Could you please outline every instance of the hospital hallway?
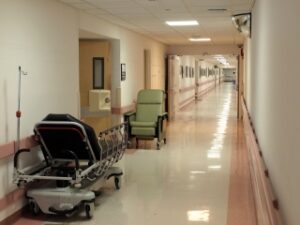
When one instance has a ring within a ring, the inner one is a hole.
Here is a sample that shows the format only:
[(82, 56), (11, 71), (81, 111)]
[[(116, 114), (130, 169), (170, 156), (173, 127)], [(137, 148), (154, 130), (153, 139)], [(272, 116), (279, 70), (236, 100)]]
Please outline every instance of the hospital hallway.
[(124, 157), (119, 164), (124, 170), (124, 174), (121, 189), (116, 192), (112, 181), (108, 182), (97, 200), (93, 219), (89, 220), (85, 219), (84, 214), (70, 218), (46, 216), (39, 218), (23, 218), (15, 224), (93, 224), (122, 225), (181, 225), (196, 224), (219, 225), (255, 225), (254, 205), (250, 181), (250, 175), (242, 125), (237, 119), (237, 107), (235, 86), (231, 83), (224, 83), (207, 94), (199, 101), (194, 102), (178, 113), (174, 122), (168, 123), (167, 144), (162, 146), (161, 150), (148, 149), (128, 150)]

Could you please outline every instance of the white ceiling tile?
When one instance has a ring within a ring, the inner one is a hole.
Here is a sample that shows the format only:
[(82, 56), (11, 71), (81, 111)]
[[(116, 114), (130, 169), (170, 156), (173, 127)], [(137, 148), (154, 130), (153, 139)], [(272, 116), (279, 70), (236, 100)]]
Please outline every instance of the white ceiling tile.
[(86, 13), (93, 15), (106, 15), (109, 13), (107, 11), (100, 9), (93, 8), (93, 9), (86, 10), (85, 9)]
[(72, 6), (81, 10), (89, 10), (94, 9), (94, 7), (86, 3), (75, 3), (73, 4), (72, 2)]
[(143, 13), (147, 13), (147, 11), (146, 10), (142, 8), (137, 6), (132, 6), (134, 7), (106, 7), (105, 10), (113, 14), (124, 14), (137, 13), (141, 14)]
[(82, 3), (82, 0), (61, 0), (62, 2), (67, 4), (78, 3)]
[(195, 6), (201, 6), (218, 7), (223, 7), (230, 4), (230, 0), (185, 0), (185, 1), (188, 5)]
[(96, 7), (100, 8), (115, 7), (129, 7), (136, 4), (133, 2), (129, 0), (84, 0), (87, 2), (92, 4)]
[[(254, 0), (157, 0), (153, 1), (145, 0), (59, 0), (62, 2), (99, 18), (126, 28), (150, 37), (167, 44), (186, 44), (190, 43), (187, 38), (193, 36), (209, 37), (213, 40), (211, 44), (223, 44), (242, 43), (244, 39), (233, 26), (231, 20), (231, 15), (241, 12), (250, 12)], [(196, 19), (200, 25), (196, 27), (169, 27), (164, 22), (168, 20), (191, 20)], [(227, 8), (226, 12), (212, 12), (207, 9), (212, 8)]]
[(194, 16), (187, 12), (185, 13), (161, 13), (161, 14), (156, 17), (158, 17), (166, 21), (169, 20), (190, 20), (197, 19)]

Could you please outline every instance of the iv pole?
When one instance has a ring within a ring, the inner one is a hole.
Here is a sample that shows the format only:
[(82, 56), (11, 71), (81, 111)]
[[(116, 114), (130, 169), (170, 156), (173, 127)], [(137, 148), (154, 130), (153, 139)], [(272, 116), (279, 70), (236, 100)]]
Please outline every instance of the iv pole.
[(20, 65), (18, 68), (19, 72), (19, 76), (18, 89), (18, 108), (16, 112), (17, 122), (17, 141), (15, 149), (15, 153), (16, 152), (20, 149), (20, 127), (21, 111), (21, 81), (22, 75), (27, 75), (27, 72), (23, 71)]

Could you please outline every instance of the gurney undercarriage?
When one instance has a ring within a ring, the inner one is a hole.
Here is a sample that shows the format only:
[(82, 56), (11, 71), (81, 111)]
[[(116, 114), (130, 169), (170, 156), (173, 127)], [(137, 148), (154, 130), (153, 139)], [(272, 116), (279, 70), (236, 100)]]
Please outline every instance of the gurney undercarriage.
[(101, 132), (98, 137), (95, 134), (94, 129), (71, 116), (67, 114), (49, 114), (43, 121), (37, 124), (34, 129), (35, 135), (43, 154), (44, 160), (33, 168), (27, 169), (20, 169), (18, 165), (19, 156), (25, 152), (31, 152), (27, 149), (21, 149), (16, 152), (14, 159), (14, 181), (18, 186), (23, 187), (32, 182), (38, 180), (45, 180), (36, 187), (31, 187), (27, 188), (26, 196), (32, 213), (36, 214), (40, 211), (47, 214), (51, 214), (71, 216), (80, 209), (84, 208), (87, 218), (93, 217), (95, 198), (99, 193), (99, 189), (105, 184), (106, 180), (113, 178), (116, 189), (120, 189), (123, 172), (119, 167), (112, 166), (122, 158), (127, 145), (127, 135), (124, 123)]

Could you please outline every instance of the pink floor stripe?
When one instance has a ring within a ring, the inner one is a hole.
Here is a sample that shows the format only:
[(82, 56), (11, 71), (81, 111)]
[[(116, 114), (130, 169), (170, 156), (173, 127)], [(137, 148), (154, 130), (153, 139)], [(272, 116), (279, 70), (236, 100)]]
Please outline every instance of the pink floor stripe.
[(0, 211), (8, 207), (9, 205), (14, 203), (24, 197), (25, 191), (25, 189), (17, 189), (9, 193), (2, 198), (0, 200)]
[(256, 217), (256, 213), (253, 190), (251, 184), (251, 179), (248, 154), (244, 136), (243, 126), (241, 122), (239, 122), (237, 128), (237, 138), (236, 147), (233, 149), (231, 157), (231, 171), (230, 180), (229, 199), (228, 206), (227, 225), (257, 225)]
[(16, 221), (13, 225), (42, 225), (43, 223), (43, 221), (35, 220), (24, 218), (20, 218), (20, 219)]

